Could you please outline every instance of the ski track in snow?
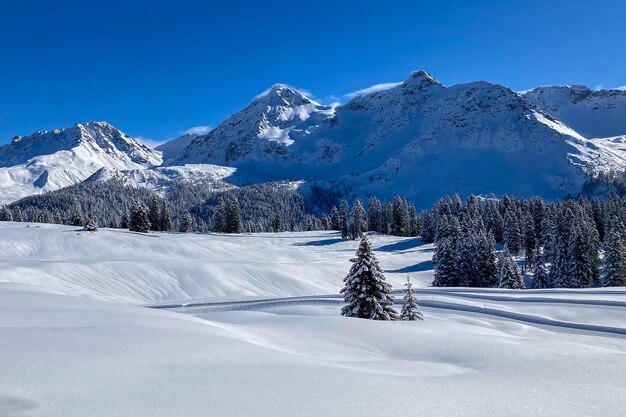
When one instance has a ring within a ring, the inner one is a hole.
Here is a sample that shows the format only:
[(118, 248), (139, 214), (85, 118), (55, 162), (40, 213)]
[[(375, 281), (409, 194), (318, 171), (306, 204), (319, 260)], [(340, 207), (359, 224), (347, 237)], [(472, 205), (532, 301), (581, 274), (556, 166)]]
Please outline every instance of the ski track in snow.
[[(250, 300), (204, 303), (154, 305), (149, 308), (162, 309), (169, 309), (175, 311), (194, 315), (215, 312), (255, 310), (262, 310), (267, 308), (297, 305), (341, 305), (345, 302), (336, 295), (322, 296), (292, 297), (255, 300)], [(622, 328), (606, 326), (567, 322), (541, 317), (505, 311), (492, 308), (471, 306), (438, 301), (418, 300), (421, 307), (451, 310), (492, 316), (526, 323), (577, 330), (603, 333), (607, 335), (626, 335), (626, 328)], [(510, 298), (504, 299), (497, 297), (485, 297), (475, 296), (474, 298), (505, 302), (536, 302), (582, 304), (601, 306), (609, 306), (626, 307), (626, 303), (620, 302), (585, 300), (563, 300), (532, 298)], [(415, 295), (424, 294), (432, 294), (436, 292), (415, 291)], [(402, 305), (403, 301), (395, 300), (395, 305)], [(437, 295), (448, 295), (441, 291), (436, 291)]]

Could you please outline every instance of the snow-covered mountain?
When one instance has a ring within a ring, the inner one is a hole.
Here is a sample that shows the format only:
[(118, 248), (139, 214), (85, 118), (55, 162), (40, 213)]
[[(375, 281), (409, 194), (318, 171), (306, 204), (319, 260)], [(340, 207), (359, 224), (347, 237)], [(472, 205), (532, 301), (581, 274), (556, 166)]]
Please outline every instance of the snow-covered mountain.
[(614, 89), (604, 90), (593, 90), (583, 85), (573, 85), (571, 86), (555, 86), (539, 87), (524, 93), (523, 97), (533, 104), (566, 124), (587, 138), (611, 137), (626, 134), (626, 91)]
[(93, 122), (82, 124), (77, 124), (69, 128), (38, 132), (26, 137), (15, 137), (12, 142), (0, 148), (0, 204), (10, 202), (25, 196), (58, 189), (81, 182), (103, 167), (115, 170), (124, 170), (145, 168), (160, 165), (162, 161), (161, 153), (142, 144), (105, 122)]
[(323, 106), (304, 96), (301, 92), (281, 84), (277, 84), (254, 100), (248, 107), (233, 115), (206, 135), (195, 139), (176, 157), (169, 161), (168, 165), (177, 165), (187, 163), (211, 163), (227, 165), (248, 161), (264, 163), (267, 159), (288, 160), (299, 156), (288, 151), (293, 144), (303, 140), (314, 133), (322, 125), (330, 122), (334, 113), (334, 106)]
[(86, 179), (124, 178), (130, 184), (164, 191), (179, 181), (208, 181), (219, 188), (240, 184), (271, 181), (302, 181), (303, 187), (314, 182), (360, 194), (405, 195), (421, 206), (428, 206), (439, 196), (454, 193), (541, 195), (549, 199), (577, 193), (589, 171), (626, 168), (626, 151), (623, 144), (626, 129), (626, 92), (615, 90), (593, 91), (585, 87), (543, 87), (521, 94), (500, 85), (482, 81), (446, 87), (425, 71), (417, 71), (399, 85), (391, 84), (388, 89), (358, 96), (343, 106), (319, 104), (298, 90), (282, 84), (275, 85), (204, 136), (190, 133), (151, 150), (105, 122), (78, 124), (71, 128), (37, 133), (28, 137), (16, 137), (11, 144), (0, 148), (0, 204), (26, 196), (71, 185)]
[(200, 136), (199, 134), (195, 133), (188, 132), (179, 137), (175, 139), (162, 144), (154, 148), (162, 153), (162, 157), (164, 162), (166, 163), (170, 160), (179, 156), (189, 145), (193, 140)]
[(404, 83), (389, 89), (357, 97), (344, 106), (332, 107), (319, 105), (299, 92), (283, 85), (276, 86), (245, 109), (229, 118), (207, 135), (195, 139), (171, 164), (187, 162), (237, 166), (239, 177), (249, 181), (296, 179), (340, 182), (361, 194), (374, 193), (385, 195), (400, 193), (429, 204), (437, 197), (453, 192), (495, 194), (541, 195), (555, 197), (577, 192), (584, 179), (584, 171), (599, 167), (623, 167), (626, 163), (621, 153), (607, 152), (506, 87), (482, 81), (448, 87), (444, 86), (428, 73), (421, 71), (412, 74)]

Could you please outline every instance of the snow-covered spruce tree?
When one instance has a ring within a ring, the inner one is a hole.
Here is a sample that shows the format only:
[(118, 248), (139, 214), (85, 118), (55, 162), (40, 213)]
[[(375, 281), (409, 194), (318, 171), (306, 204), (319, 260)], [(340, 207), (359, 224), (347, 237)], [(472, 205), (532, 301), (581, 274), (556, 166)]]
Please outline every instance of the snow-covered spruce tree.
[(426, 243), (432, 243), (434, 240), (434, 235), (435, 235), (433, 226), (432, 222), (432, 218), (428, 211), (425, 210), (420, 213), (419, 217), (420, 229), (421, 240)]
[(524, 289), (524, 283), (519, 270), (508, 249), (505, 247), (500, 257), (499, 264), (499, 288), (514, 289)]
[(67, 224), (73, 226), (83, 226), (85, 222), (85, 218), (83, 210), (79, 202), (78, 201), (74, 201), (68, 216)]
[(242, 232), (241, 215), (241, 210), (237, 198), (233, 197), (229, 201), (227, 213), (227, 233), (233, 233), (237, 234)]
[(477, 278), (476, 264), (477, 258), (475, 252), (474, 240), (472, 235), (467, 232), (462, 235), (461, 239), (457, 240), (454, 250), (454, 263), (456, 271), (456, 281), (451, 281), (450, 286), (468, 287), (472, 284), (476, 284)]
[(363, 237), (363, 233), (367, 230), (367, 225), (365, 213), (361, 200), (357, 198), (353, 205), (351, 214), (350, 233), (352, 239), (359, 239)]
[(3, 205), (0, 209), (0, 221), (12, 221), (13, 219), (11, 211), (8, 207), (4, 206)]
[(367, 220), (367, 230), (372, 231), (380, 232), (381, 225), (382, 221), (381, 214), (381, 204), (379, 200), (375, 197), (371, 196), (368, 201)]
[(275, 233), (281, 232), (283, 228), (282, 226), (282, 222), (280, 217), (279, 214), (276, 214), (272, 222), (272, 231)]
[(25, 221), (25, 217), (23, 212), (19, 207), (15, 209), (13, 213), (13, 221), (18, 222), (23, 222)]
[(578, 223), (573, 229), (569, 239), (568, 244), (566, 267), (566, 271), (567, 287), (574, 288), (587, 288), (593, 286), (593, 262), (585, 240), (583, 229)]
[(325, 231), (326, 230), (332, 230), (331, 225), (331, 219), (329, 215), (325, 214), (322, 217), (322, 225)]
[(313, 231), (316, 229), (315, 222), (315, 217), (312, 215), (309, 214), (305, 216), (305, 230), (308, 231)]
[(418, 215), (415, 207), (413, 203), (408, 203), (409, 225), (409, 236), (416, 237), (420, 235), (420, 224)]
[(342, 308), (341, 315), (348, 317), (353, 317), (376, 320), (394, 320), (398, 318), (398, 314), (393, 307), (394, 298), (391, 292), (391, 286), (386, 282), (383, 271), (373, 253), (369, 240), (365, 236), (361, 241), (355, 257), (350, 260), (353, 264), (348, 275), (344, 279), (344, 287), (341, 292), (347, 305)]
[(226, 233), (227, 229), (227, 208), (226, 203), (223, 197), (220, 197), (217, 205), (214, 212), (212, 222), (212, 230), (218, 233)]
[(146, 233), (150, 230), (150, 226), (149, 215), (147, 207), (142, 203), (136, 200), (131, 208), (129, 226), (129, 230), (132, 231)]
[(341, 228), (340, 216), (339, 211), (336, 206), (333, 206), (331, 210), (331, 230), (334, 230), (339, 231)]
[[(607, 287), (620, 286), (626, 286), (626, 246), (621, 236), (613, 226), (609, 231), (605, 238), (604, 247), (605, 247), (604, 264), (604, 273), (603, 286)], [(616, 218), (612, 219), (617, 222)]]
[(196, 223), (192, 215), (188, 212), (185, 212), (180, 221), (179, 232), (186, 233), (191, 233), (196, 231)]
[(496, 242), (503, 242), (503, 237), (504, 221), (498, 207), (498, 202), (493, 200), (486, 201), (486, 204), (483, 219), (487, 231), (492, 233)]
[(526, 212), (524, 219), (524, 235), (525, 257), (525, 261), (524, 266), (526, 271), (529, 271), (531, 269), (533, 260), (535, 259), (535, 253), (537, 249), (537, 240), (535, 232), (535, 225), (534, 220), (530, 212)]
[(340, 226), (341, 236), (343, 240), (348, 239), (349, 235), (348, 210), (348, 204), (346, 200), (342, 200), (340, 207), (339, 213), (340, 217)]
[(538, 289), (542, 289), (550, 287), (549, 279), (544, 261), (543, 256), (540, 250), (537, 250), (534, 254), (535, 258), (533, 261), (533, 278), (532, 280), (533, 284), (533, 288)]
[(514, 209), (507, 210), (504, 217), (504, 232), (503, 230), (505, 244), (509, 250), (512, 255), (517, 255), (520, 251), (522, 244), (522, 231), (519, 219)]
[(409, 277), (407, 275), (407, 281), (405, 284), (406, 289), (404, 299), (405, 302), (401, 310), (400, 316), (400, 320), (409, 320), (407, 321), (423, 320), (423, 315), (419, 309), (416, 298), (414, 297), (413, 292), (412, 284)]
[(167, 202), (168, 201), (164, 200), (161, 207), (160, 228), (160, 230), (164, 231), (169, 232), (173, 230), (173, 224), (170, 215), (169, 207)]
[(554, 239), (554, 231), (555, 227), (552, 221), (552, 213), (550, 209), (546, 209), (544, 212), (544, 215), (541, 221), (540, 233), (538, 237), (538, 246), (543, 247), (543, 257), (546, 258), (551, 259), (551, 254), (553, 253), (552, 246)]
[(393, 202), (393, 215), (392, 232), (394, 236), (409, 236), (410, 230), (410, 221), (408, 207), (406, 200), (399, 196), (395, 196)]
[(129, 229), (130, 225), (129, 215), (126, 213), (124, 213), (120, 219), (119, 228), (124, 229)]
[(437, 287), (447, 287), (454, 286), (458, 281), (458, 272), (456, 268), (455, 257), (455, 244), (451, 238), (445, 238), (438, 241), (435, 256), (437, 261), (434, 270), (434, 279), (431, 285)]
[(157, 231), (161, 230), (161, 219), (160, 206), (159, 201), (156, 195), (153, 195), (150, 202), (149, 209), (149, 219), (151, 226), (151, 231)]
[(478, 277), (479, 281), (476, 282), (476, 286), (481, 287), (486, 287), (495, 286), (498, 282), (498, 273), (496, 253), (495, 240), (491, 232), (486, 237), (484, 232), (480, 232), (476, 237), (477, 243), (475, 256), (477, 261), (478, 269)]

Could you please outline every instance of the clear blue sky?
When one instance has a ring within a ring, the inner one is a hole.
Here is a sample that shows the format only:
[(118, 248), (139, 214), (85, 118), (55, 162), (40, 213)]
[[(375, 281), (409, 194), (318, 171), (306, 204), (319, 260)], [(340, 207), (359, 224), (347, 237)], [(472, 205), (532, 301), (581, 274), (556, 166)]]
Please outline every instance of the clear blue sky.
[(545, 84), (581, 84), (610, 87), (626, 85), (626, 1), (471, 1), (390, 1), (236, 1), (62, 1), (3, 0), (0, 9), (0, 143), (7, 143), (12, 137), (93, 120), (106, 120), (130, 134), (156, 140), (169, 139), (194, 126), (213, 126), (249, 103), (254, 96), (278, 81), (311, 91), (322, 102), (377, 83), (403, 81), (412, 70), (425, 69), (447, 85), (481, 79), (501, 83), (517, 90)]

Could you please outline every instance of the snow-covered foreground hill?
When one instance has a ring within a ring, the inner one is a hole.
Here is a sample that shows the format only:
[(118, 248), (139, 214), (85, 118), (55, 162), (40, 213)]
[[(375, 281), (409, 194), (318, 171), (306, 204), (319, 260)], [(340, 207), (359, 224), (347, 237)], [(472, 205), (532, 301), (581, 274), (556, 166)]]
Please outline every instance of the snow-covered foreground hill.
[[(61, 226), (0, 223), (0, 416), (352, 416), (356, 415), (499, 416), (621, 416), (626, 405), (623, 378), (626, 368), (626, 289), (555, 290), (507, 292), (475, 289), (419, 290), (417, 294), (425, 316), (425, 322), (376, 322), (340, 317), (337, 296), (278, 300), (251, 308), (231, 299), (279, 298), (287, 296), (337, 293), (357, 242), (337, 242), (333, 234), (322, 232), (246, 235), (239, 236), (135, 234), (117, 230), (105, 230), (92, 234)], [(373, 247), (396, 289), (408, 272), (422, 287), (431, 280), (431, 247), (410, 239), (372, 236)], [(133, 304), (168, 304), (165, 300), (194, 298), (204, 306), (152, 309)], [(212, 302), (228, 300), (238, 311), (219, 311)]]
[[(97, 233), (82, 232), (76, 227), (41, 224), (11, 223), (0, 223), (0, 263), (3, 269), (0, 281), (31, 284), (60, 293), (141, 304), (204, 297), (238, 298), (252, 296), (294, 296), (314, 294), (337, 294), (342, 285), (342, 279), (346, 274), (358, 243), (354, 241), (343, 242), (335, 232), (308, 232), (298, 233), (225, 235), (213, 234), (140, 234), (118, 229), (102, 229)], [(432, 282), (432, 273), (418, 271), (431, 269), (432, 247), (421, 246), (420, 240), (385, 236), (373, 236), (372, 240), (383, 264), (388, 269), (392, 284), (400, 286), (406, 278), (406, 272), (418, 278), (418, 285), (425, 286)]]

